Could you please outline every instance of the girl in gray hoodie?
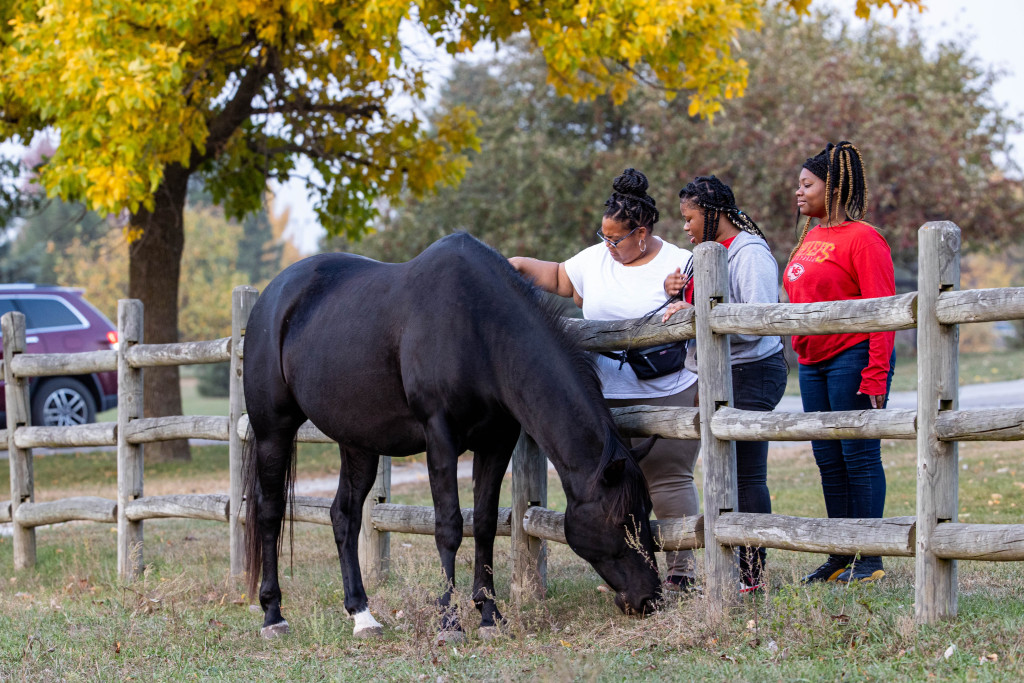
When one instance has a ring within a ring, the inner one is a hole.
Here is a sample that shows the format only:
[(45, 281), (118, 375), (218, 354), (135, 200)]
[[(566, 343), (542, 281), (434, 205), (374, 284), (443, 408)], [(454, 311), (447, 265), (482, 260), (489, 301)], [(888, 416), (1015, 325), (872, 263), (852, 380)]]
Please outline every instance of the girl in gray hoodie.
[[(731, 303), (777, 303), (779, 299), (778, 266), (762, 233), (752, 219), (737, 207), (732, 189), (713, 175), (698, 177), (679, 192), (681, 212), (685, 222), (684, 229), (694, 245), (707, 241), (717, 241), (727, 247)], [(781, 400), (787, 381), (787, 369), (780, 337), (735, 334), (730, 337), (734, 408), (770, 412)], [(768, 441), (748, 442), (736, 441), (739, 512), (771, 513), (771, 503), (767, 480)], [(764, 586), (765, 548), (745, 548), (740, 550), (741, 592), (757, 591)], [(664, 286), (670, 297), (682, 293), (681, 300), (668, 305), (663, 316), (663, 322), (680, 309), (693, 306), (692, 258), (685, 273), (680, 267), (666, 278)], [(691, 340), (687, 346), (686, 368), (698, 372), (695, 340)]]

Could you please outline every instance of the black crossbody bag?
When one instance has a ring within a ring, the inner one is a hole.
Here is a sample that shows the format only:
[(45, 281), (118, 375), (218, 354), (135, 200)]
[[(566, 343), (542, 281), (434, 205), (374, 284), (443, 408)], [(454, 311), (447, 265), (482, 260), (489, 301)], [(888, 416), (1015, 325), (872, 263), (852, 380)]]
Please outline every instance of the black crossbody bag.
[[(619, 370), (627, 362), (639, 379), (646, 380), (654, 379), (677, 372), (683, 368), (686, 355), (686, 340), (637, 349), (628, 348), (620, 352), (601, 352), (604, 356), (620, 361)], [(685, 288), (645, 316), (640, 320), (639, 326), (645, 324), (656, 314), (674, 300), (683, 298)], [(692, 278), (692, 257), (684, 273)]]

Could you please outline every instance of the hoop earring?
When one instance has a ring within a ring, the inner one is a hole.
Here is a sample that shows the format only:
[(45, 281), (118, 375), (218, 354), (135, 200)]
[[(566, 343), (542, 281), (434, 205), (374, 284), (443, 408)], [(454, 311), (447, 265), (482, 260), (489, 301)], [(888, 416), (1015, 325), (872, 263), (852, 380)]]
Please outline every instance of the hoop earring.
[(640, 240), (640, 244), (639, 244), (641, 251), (641, 253), (645, 253), (647, 249), (645, 238), (641, 238)]

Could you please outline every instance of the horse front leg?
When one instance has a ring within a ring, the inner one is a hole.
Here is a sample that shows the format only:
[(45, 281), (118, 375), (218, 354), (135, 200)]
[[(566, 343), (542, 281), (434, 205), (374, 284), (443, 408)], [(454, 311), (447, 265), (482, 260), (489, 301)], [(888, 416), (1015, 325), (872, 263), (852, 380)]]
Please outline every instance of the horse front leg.
[(383, 635), (383, 629), (370, 612), (360, 569), (358, 553), (358, 541), (362, 520), (363, 504), (375, 481), (379, 459), (379, 455), (340, 447), (341, 465), (338, 489), (330, 511), (341, 567), (345, 597), (344, 604), (346, 611), (354, 620), (353, 635), (359, 639)]
[(519, 428), (517, 424), (511, 434), (511, 439), (495, 448), (479, 449), (474, 452), (473, 469), (474, 493), (474, 531), (475, 553), (473, 601), (482, 616), (478, 633), (482, 639), (490, 639), (500, 635), (499, 626), (504, 625), (504, 618), (496, 607), (493, 574), (493, 552), (497, 523), (500, 488), (518, 436)]
[(461, 642), (465, 636), (457, 614), (450, 603), (454, 588), (455, 558), (462, 541), (463, 519), (459, 505), (457, 475), (458, 457), (459, 453), (444, 417), (435, 417), (428, 420), (426, 432), (428, 472), (435, 513), (435, 543), (438, 550), (446, 585), (444, 592), (437, 602), (441, 615), (441, 623), (439, 637), (447, 642)]

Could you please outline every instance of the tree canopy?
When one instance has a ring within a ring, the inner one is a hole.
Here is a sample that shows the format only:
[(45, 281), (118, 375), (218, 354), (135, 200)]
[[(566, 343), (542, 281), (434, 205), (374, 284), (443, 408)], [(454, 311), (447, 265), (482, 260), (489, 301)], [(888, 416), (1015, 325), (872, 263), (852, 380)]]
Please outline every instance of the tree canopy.
[(548, 87), (545, 62), (528, 43), (515, 44), (489, 61), (460, 64), (445, 88), (438, 108), (467, 107), (479, 112), (481, 148), (460, 186), (387, 213), (379, 222), (380, 231), (360, 244), (339, 245), (383, 260), (405, 260), (448, 231), (466, 229), (508, 254), (526, 254), (559, 261), (592, 242), (613, 177), (630, 165), (645, 171), (661, 210), (660, 235), (682, 241), (676, 192), (695, 176), (714, 173), (733, 186), (738, 202), (768, 234), (778, 257), (784, 258), (793, 244), (797, 222), (793, 194), (800, 165), (828, 142), (847, 138), (859, 146), (866, 160), (870, 194), (869, 219), (883, 230), (899, 260), (910, 266), (916, 261), (916, 230), (928, 220), (952, 219), (964, 228), (966, 240), (981, 244), (1006, 240), (1024, 217), (1024, 197), (1018, 171), (1008, 160), (1007, 135), (1020, 124), (1006, 117), (990, 93), (998, 74), (981, 66), (965, 42), (946, 43), (930, 50), (915, 32), (904, 35), (874, 22), (855, 28), (831, 15), (816, 13), (811, 20), (800, 20), (787, 13), (770, 12), (761, 31), (740, 35), (739, 43), (751, 70), (745, 98), (728, 102), (713, 121), (702, 120), (651, 90), (640, 91), (619, 107), (608, 97), (577, 103)]
[[(503, 41), (520, 32), (529, 35), (550, 67), (548, 77), (555, 92), (584, 100), (606, 94), (619, 104), (638, 81), (657, 83), (669, 97), (682, 92), (690, 115), (711, 115), (747, 88), (748, 67), (733, 46), (739, 32), (759, 28), (764, 0), (551, 0), (540, 2), (485, 0), (470, 4), (448, 0), (265, 0), (148, 2), (144, 0), (10, 0), (0, 5), (0, 137), (29, 142), (39, 131), (56, 131), (60, 141), (56, 152), (38, 171), (38, 181), (49, 195), (80, 202), (101, 214), (129, 212), (129, 294), (145, 304), (144, 339), (154, 344), (178, 340), (178, 287), (184, 243), (183, 213), (190, 177), (197, 173), (230, 216), (239, 216), (258, 208), (268, 180), (286, 180), (296, 174), (298, 160), (307, 160), (315, 171), (305, 180), (321, 224), (334, 234), (360, 235), (376, 212), (377, 200), (407, 192), (415, 197), (460, 179), (467, 165), (465, 154), (477, 146), (476, 120), (466, 108), (452, 107), (428, 123), (412, 110), (395, 107), (399, 95), (419, 102), (426, 90), (425, 65), (408, 58), (403, 26), (419, 27), (422, 36), (455, 55), (483, 41)], [(171, 414), (181, 409), (175, 367), (147, 370), (144, 402), (146, 415)], [(920, 7), (922, 0), (857, 0), (862, 15), (874, 8)], [(791, 12), (805, 12), (811, 0), (780, 0)]]

